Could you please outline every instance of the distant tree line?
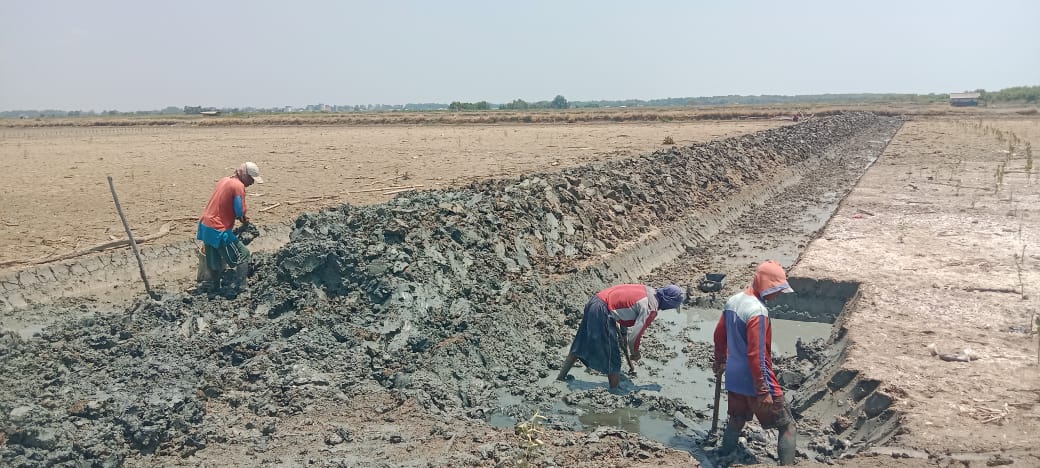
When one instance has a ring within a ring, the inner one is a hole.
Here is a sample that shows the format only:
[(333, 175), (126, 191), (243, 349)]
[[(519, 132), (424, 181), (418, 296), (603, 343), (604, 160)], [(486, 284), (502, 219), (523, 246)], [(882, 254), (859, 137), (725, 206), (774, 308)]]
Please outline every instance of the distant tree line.
[(943, 102), (948, 99), (948, 94), (893, 94), (862, 93), (858, 94), (782, 95), (737, 95), (698, 97), (669, 98), (648, 100), (631, 99), (621, 100), (579, 101), (572, 102), (572, 107), (650, 107), (695, 106), (750, 105), (832, 103), (830, 104), (867, 102), (874, 103), (897, 102), (930, 103)]
[[(398, 111), (419, 111), (442, 110), (457, 111), (552, 109), (612, 107), (651, 107), (729, 105), (805, 104), (828, 103), (834, 104), (857, 103), (912, 103), (923, 104), (948, 102), (948, 93), (912, 94), (884, 93), (853, 93), (849, 94), (783, 95), (762, 95), (752, 96), (740, 95), (670, 98), (646, 100), (633, 99), (623, 100), (569, 101), (561, 94), (548, 101), (528, 102), (519, 98), (505, 104), (492, 104), (486, 101), (472, 102), (454, 101), (447, 105), (439, 103), (411, 103), (404, 105), (375, 105), (331, 106), (333, 112)], [(195, 115), (208, 110), (219, 110), (214, 107), (192, 106), (170, 106), (160, 110), (146, 110), (126, 112), (115, 110), (20, 110), (0, 111), (0, 118), (76, 117), (81, 116), (120, 115)], [(983, 89), (978, 89), (982, 103), (1019, 103), (1040, 104), (1040, 86), (1018, 86), (990, 92)], [(275, 108), (261, 109), (251, 107), (218, 109), (225, 114), (255, 113), (260, 112), (312, 111), (313, 105), (302, 109)]]
[(562, 95), (556, 95), (552, 101), (540, 101), (532, 103), (529, 103), (521, 99), (516, 99), (512, 102), (500, 105), (499, 109), (517, 110), (536, 109), (565, 109), (571, 107), (571, 103)]
[(448, 105), (448, 111), (466, 111), (489, 110), (491, 109), (491, 105), (486, 101), (480, 101), (475, 103), (454, 101)]
[(984, 90), (975, 90), (981, 94), (980, 99), (985, 102), (1022, 102), (1035, 104), (1040, 102), (1040, 86), (1019, 86), (1004, 89), (993, 92), (988, 92)]

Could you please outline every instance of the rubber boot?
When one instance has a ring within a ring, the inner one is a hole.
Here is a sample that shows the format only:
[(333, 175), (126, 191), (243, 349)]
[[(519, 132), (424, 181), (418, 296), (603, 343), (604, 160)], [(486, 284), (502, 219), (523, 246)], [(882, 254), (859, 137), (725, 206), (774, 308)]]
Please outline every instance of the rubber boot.
[(563, 363), (556, 379), (562, 381), (567, 381), (569, 372), (572, 367), (578, 358), (572, 354), (568, 354)]
[(722, 443), (717, 453), (723, 456), (731, 454), (737, 447), (739, 442), (739, 438), (745, 423), (736, 421), (732, 418), (730, 418), (727, 423), (723, 434)]
[(217, 279), (217, 275), (215, 271), (210, 269), (207, 263), (204, 251), (196, 251), (199, 260), (197, 276), (197, 282), (196, 293), (201, 294), (209, 293), (215, 289), (215, 283)]
[(791, 465), (795, 464), (796, 454), (796, 432), (794, 422), (789, 422), (783, 429), (779, 431), (777, 450), (779, 462), (779, 465)]

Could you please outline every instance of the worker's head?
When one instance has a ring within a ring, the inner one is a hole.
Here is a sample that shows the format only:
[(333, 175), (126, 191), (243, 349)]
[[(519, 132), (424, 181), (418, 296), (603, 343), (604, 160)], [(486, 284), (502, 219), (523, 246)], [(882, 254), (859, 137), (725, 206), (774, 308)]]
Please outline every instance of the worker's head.
[(659, 305), (659, 309), (663, 310), (670, 309), (678, 309), (682, 304), (685, 298), (685, 294), (682, 288), (673, 284), (657, 289), (655, 294)]
[(235, 175), (242, 181), (245, 186), (249, 186), (254, 183), (263, 183), (258, 166), (252, 162), (245, 162), (236, 169)]
[(755, 296), (763, 300), (773, 300), (781, 294), (788, 293), (792, 293), (795, 291), (789, 285), (786, 273), (781, 265), (774, 260), (767, 260), (759, 265), (756, 269), (753, 281), (750, 289), (753, 290)]

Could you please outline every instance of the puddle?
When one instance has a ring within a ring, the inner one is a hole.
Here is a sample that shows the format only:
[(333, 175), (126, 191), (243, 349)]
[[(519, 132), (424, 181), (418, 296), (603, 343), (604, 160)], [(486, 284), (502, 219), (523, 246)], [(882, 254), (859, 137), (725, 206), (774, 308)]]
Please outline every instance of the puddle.
[(827, 323), (809, 322), (778, 319), (771, 319), (773, 338), (773, 354), (774, 358), (781, 356), (792, 356), (796, 354), (795, 344), (799, 338), (804, 342), (808, 342), (817, 339), (827, 340), (831, 335), (833, 328), (831, 324)]
[[(681, 314), (666, 310), (658, 316), (644, 338), (644, 353), (648, 357), (636, 365), (636, 375), (622, 377), (621, 390), (636, 399), (661, 398), (677, 401), (693, 410), (680, 413), (684, 424), (676, 424), (676, 414), (639, 407), (602, 408), (583, 404), (568, 405), (559, 397), (540, 403), (528, 402), (503, 390), (498, 396), (499, 409), (491, 413), (486, 420), (495, 427), (512, 427), (536, 407), (555, 424), (581, 431), (592, 431), (601, 426), (611, 426), (634, 432), (674, 448), (690, 451), (699, 450), (700, 436), (709, 429), (715, 382), (703, 349), (711, 349), (713, 334), (721, 309), (684, 306)], [(804, 322), (792, 320), (772, 319), (774, 354), (794, 355), (796, 340), (810, 341), (819, 338), (827, 339), (833, 330), (830, 323)], [(579, 362), (569, 373), (575, 378), (567, 382), (556, 381), (554, 374), (539, 381), (538, 386), (558, 388), (563, 395), (574, 392), (608, 389), (605, 375), (588, 372)], [(559, 356), (567, 355), (568, 347), (559, 348)]]

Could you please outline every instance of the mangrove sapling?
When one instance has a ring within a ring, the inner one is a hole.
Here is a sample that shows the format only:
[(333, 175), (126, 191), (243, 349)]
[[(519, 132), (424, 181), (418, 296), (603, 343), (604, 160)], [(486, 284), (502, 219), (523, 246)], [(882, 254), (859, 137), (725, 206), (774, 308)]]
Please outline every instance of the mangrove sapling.
[(1025, 294), (1024, 289), (1023, 268), (1024, 258), (1025, 245), (1023, 245), (1020, 254), (1015, 254), (1014, 259), (1018, 277), (1020, 289), (1019, 290), (1021, 296), (1023, 300), (1029, 299), (1027, 298), (1029, 297)]
[(527, 467), (531, 466), (531, 460), (536, 450), (546, 445), (542, 439), (546, 435), (544, 423), (547, 418), (539, 414), (537, 409), (529, 420), (517, 424), (514, 429), (514, 433), (521, 445), (521, 452), (518, 457), (517, 462), (517, 467)]
[(1026, 158), (1026, 162), (1025, 169), (1027, 174), (1027, 178), (1031, 180), (1031, 174), (1033, 166), (1033, 161), (1032, 156), (1031, 145), (1028, 141), (1025, 147)]

